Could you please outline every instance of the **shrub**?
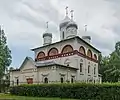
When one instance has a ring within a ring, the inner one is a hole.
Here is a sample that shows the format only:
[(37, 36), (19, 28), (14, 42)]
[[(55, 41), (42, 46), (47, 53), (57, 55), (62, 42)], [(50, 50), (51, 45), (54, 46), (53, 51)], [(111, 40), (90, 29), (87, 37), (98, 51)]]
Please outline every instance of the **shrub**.
[(120, 83), (113, 83), (115, 84), (111, 83), (97, 84), (90, 84), (80, 83), (76, 83), (74, 84), (49, 84), (33, 85), (23, 85), (11, 87), (10, 92), (12, 94), (22, 96), (29, 96), (46, 97), (53, 97), (70, 98), (80, 99), (89, 100), (87, 99), (92, 100), (119, 100), (120, 98)]

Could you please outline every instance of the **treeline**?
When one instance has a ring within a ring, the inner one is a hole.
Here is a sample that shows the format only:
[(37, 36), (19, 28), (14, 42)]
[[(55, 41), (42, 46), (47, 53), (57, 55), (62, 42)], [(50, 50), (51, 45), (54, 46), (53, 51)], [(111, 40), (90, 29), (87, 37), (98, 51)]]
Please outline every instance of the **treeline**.
[(102, 57), (100, 54), (100, 63), (99, 72), (102, 76), (102, 81), (105, 82), (118, 82), (120, 79), (120, 42), (117, 42), (115, 46), (115, 50), (108, 56)]

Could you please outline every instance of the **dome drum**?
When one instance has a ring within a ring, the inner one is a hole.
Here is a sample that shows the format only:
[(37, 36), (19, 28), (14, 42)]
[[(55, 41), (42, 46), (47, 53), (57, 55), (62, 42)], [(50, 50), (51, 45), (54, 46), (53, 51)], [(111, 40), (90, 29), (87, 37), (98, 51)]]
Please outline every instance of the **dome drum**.
[(59, 28), (60, 26), (60, 30), (63, 26), (64, 28), (70, 21), (70, 19), (67, 15), (64, 20), (60, 23)]

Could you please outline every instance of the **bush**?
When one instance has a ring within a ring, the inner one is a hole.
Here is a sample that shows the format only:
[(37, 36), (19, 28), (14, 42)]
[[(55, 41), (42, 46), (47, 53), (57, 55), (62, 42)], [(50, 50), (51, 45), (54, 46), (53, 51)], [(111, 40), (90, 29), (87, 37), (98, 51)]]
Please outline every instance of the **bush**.
[(87, 99), (92, 100), (119, 100), (120, 98), (120, 83), (116, 83), (112, 84), (114, 83), (97, 84), (89, 84), (81, 83), (78, 83), (74, 84), (49, 84), (33, 85), (23, 85), (11, 87), (10, 92), (10, 93), (14, 95), (25, 96), (29, 96), (46, 97), (53, 97), (70, 98), (80, 99), (89, 100)]

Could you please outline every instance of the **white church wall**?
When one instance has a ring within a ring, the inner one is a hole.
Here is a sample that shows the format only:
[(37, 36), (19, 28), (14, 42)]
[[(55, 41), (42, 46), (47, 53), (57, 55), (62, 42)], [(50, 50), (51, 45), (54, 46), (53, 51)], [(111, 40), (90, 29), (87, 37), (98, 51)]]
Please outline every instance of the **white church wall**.
[(78, 47), (77, 50), (79, 50), (80, 46), (83, 46), (85, 49), (87, 55), (88, 48), (89, 49), (92, 51), (92, 55), (93, 57), (95, 53), (98, 59), (98, 52), (96, 51), (92, 48), (83, 42), (79, 40), (78, 39), (77, 46)]
[(46, 67), (40, 68), (38, 69), (39, 73), (38, 71), (39, 75), (39, 81), (40, 83), (44, 83), (44, 78), (47, 77), (50, 84), (51, 83), (56, 83), (54, 82), (60, 83), (61, 74), (65, 75), (64, 76), (64, 80), (65, 82), (68, 78), (70, 80), (72, 75), (73, 76), (74, 76), (76, 80), (76, 71), (75, 71), (71, 69), (67, 70), (69, 69), (62, 67), (64, 68), (57, 66), (49, 66), (51, 67)]
[(38, 69), (38, 76), (39, 78), (38, 79), (39, 83), (44, 83), (44, 78), (48, 78), (49, 83), (50, 82), (55, 80), (54, 79), (55, 72), (51, 69), (55, 66), (51, 66), (49, 67), (43, 67)]
[(38, 53), (41, 51), (43, 51), (45, 54), (47, 56), (50, 49), (55, 47), (56, 48), (58, 49), (59, 53), (61, 53), (64, 46), (66, 45), (70, 45), (74, 48), (73, 49), (77, 47), (75, 45), (74, 41), (75, 43), (74, 39), (70, 39), (72, 40), (63, 41), (65, 42), (60, 42), (46, 46), (42, 48), (37, 49), (34, 51), (35, 55), (35, 58), (37, 58)]
[(22, 67), (20, 68), (22, 72), (22, 70), (31, 69), (35, 69), (36, 68), (33, 63), (29, 60), (27, 60), (22, 66)]
[[(91, 77), (94, 78), (94, 76), (97, 78), (95, 78), (97, 81), (98, 77), (98, 63), (97, 63), (93, 61), (91, 61), (85, 58), (83, 58), (84, 60), (84, 66), (86, 67), (84, 67), (86, 71), (83, 76), (82, 74), (82, 77), (85, 77), (82, 79), (87, 79)], [(92, 57), (93, 57), (95, 53), (96, 55), (98, 60), (98, 53), (93, 49), (81, 41), (78, 41), (77, 46), (75, 47), (79, 47), (76, 49), (79, 50), (80, 46), (83, 46), (85, 49), (87, 55), (87, 51), (89, 48), (92, 52)], [(90, 61), (90, 72), (88, 75), (88, 64)], [(96, 63), (96, 74), (95, 76), (94, 73), (94, 66)], [(83, 70), (84, 70), (84, 69), (83, 68)]]
[(48, 53), (46, 47), (46, 46), (35, 50), (34, 51), (34, 56), (35, 54), (34, 58), (37, 58), (38, 53), (42, 51), (46, 54), (45, 55), (46, 57)]
[(67, 80), (71, 81), (72, 75), (74, 77), (74, 81), (76, 81), (76, 71), (72, 69), (70, 69), (58, 67), (56, 71), (58, 72), (56, 72), (57, 76), (56, 74), (57, 78), (56, 78), (58, 82), (61, 82), (60, 78), (61, 80), (61, 77), (64, 78), (64, 82), (68, 81)]
[(30, 78), (34, 79), (33, 80), (34, 85), (35, 84), (39, 81), (38, 80), (37, 76), (38, 77), (37, 75), (37, 71), (27, 71), (25, 72), (21, 72), (21, 78), (22, 82), (21, 80), (22, 83), (20, 84), (26, 84), (27, 83), (27, 79)]
[(13, 71), (11, 72), (10, 73), (10, 85), (12, 86), (17, 84), (17, 79), (21, 80), (20, 77), (21, 79), (20, 75), (20, 71)]

